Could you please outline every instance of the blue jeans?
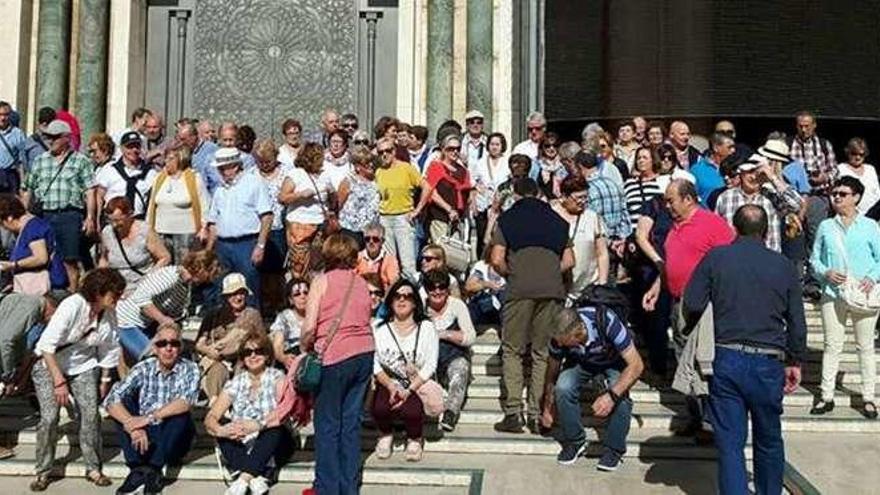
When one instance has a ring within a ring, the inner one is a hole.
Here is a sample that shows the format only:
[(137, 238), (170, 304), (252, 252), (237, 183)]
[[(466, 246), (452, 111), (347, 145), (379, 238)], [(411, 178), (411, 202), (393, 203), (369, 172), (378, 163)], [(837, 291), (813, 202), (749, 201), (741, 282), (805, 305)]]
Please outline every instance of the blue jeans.
[[(560, 440), (563, 444), (578, 443), (585, 441), (585, 435), (584, 428), (581, 422), (581, 393), (584, 386), (595, 376), (604, 375), (609, 387), (618, 381), (621, 373), (615, 369), (607, 369), (603, 371), (592, 371), (577, 365), (561, 371), (555, 386), (555, 400), (557, 411), (557, 421), (560, 432)], [(621, 455), (626, 452), (626, 440), (630, 427), (632, 408), (632, 403), (628, 394), (621, 397), (619, 402), (614, 408), (608, 418), (604, 437), (602, 441), (604, 448), (613, 450)]]
[[(144, 466), (150, 466), (157, 469), (161, 469), (167, 465), (179, 465), (184, 457), (189, 451), (196, 432), (190, 413), (188, 412), (166, 418), (159, 425), (151, 425), (146, 428), (149, 444), (148, 451), (142, 454), (133, 447), (130, 435), (125, 430), (121, 423), (114, 421), (118, 432), (119, 444), (124, 454), (127, 466), (132, 469)], [(129, 397), (121, 402), (132, 415), (140, 415), (137, 398)]]
[[(218, 239), (216, 243), (216, 252), (221, 265), (227, 268), (229, 272), (237, 272), (244, 275), (247, 284), (253, 295), (248, 295), (247, 302), (249, 306), (260, 308), (260, 275), (258, 269), (250, 259), (257, 242), (257, 235), (238, 240), (228, 240)], [(220, 285), (223, 280), (219, 278), (216, 282), (218, 295), (220, 292)]]
[(784, 448), (781, 430), (781, 421), (784, 379), (784, 365), (775, 358), (716, 347), (712, 378), (709, 385), (709, 405), (713, 416), (714, 438), (719, 455), (718, 474), (720, 494), (738, 494), (747, 493), (748, 480), (743, 449), (746, 442), (749, 416), (752, 422), (753, 463), (755, 487), (758, 494), (775, 495), (781, 493), (784, 467)]
[(366, 388), (372, 372), (373, 352), (355, 356), (333, 365), (322, 367), (321, 385), (316, 397), (314, 414), (315, 430), (315, 490), (322, 495), (354, 495), (358, 494), (359, 475), (361, 464), (361, 416)]

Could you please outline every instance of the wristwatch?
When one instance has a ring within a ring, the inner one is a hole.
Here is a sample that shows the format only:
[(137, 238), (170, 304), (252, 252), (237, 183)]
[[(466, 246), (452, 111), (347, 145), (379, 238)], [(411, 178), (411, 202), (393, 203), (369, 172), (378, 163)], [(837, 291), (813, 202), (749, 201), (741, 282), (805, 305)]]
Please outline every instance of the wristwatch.
[(162, 420), (158, 418), (152, 413), (151, 413), (147, 415), (147, 419), (149, 420), (149, 424), (155, 426), (155, 425), (159, 425), (162, 421)]
[(615, 405), (618, 404), (621, 399), (621, 397), (615, 393), (612, 389), (608, 388), (606, 392), (615, 404)]
[(266, 246), (267, 245), (263, 243), (259, 243), (256, 245), (258, 249), (264, 250)]

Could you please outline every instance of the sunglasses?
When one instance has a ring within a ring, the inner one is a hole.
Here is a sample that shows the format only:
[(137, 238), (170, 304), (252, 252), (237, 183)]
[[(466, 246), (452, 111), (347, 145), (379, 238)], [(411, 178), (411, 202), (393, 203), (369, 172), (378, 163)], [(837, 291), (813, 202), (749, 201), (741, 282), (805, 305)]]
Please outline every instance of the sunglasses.
[(384, 240), (383, 237), (377, 236), (365, 236), (364, 239), (367, 242), (381, 242)]
[(456, 152), (460, 151), (461, 147), (449, 146), (444, 148), (445, 151), (456, 151)]
[(383, 297), (384, 295), (384, 291), (380, 290), (376, 289), (378, 290), (371, 290), (369, 291), (369, 295), (375, 297)]
[(483, 119), (477, 118), (471, 118), (473, 119), (469, 119), (465, 122), (468, 124), (481, 124), (483, 123)]
[(384, 149), (379, 149), (376, 151), (380, 154), (391, 154), (395, 151), (394, 150), (393, 148), (388, 148)]
[(672, 161), (673, 157), (672, 155), (665, 155), (661, 157), (661, 161)]
[(544, 144), (543, 147), (545, 149), (553, 149), (557, 148), (557, 145), (554, 143), (546, 143), (548, 144)]
[(355, 140), (352, 142), (356, 145), (368, 145), (370, 141), (366, 140)]
[(399, 292), (393, 295), (393, 299), (398, 301), (403, 300), (408, 300), (413, 301), (415, 297), (415, 294), (411, 292), (407, 292), (403, 293)]
[(156, 341), (154, 345), (158, 348), (164, 348), (169, 347), (177, 349), (181, 348), (182, 344), (180, 340), (173, 339), (169, 340), (164, 339)]
[(837, 198), (841, 198), (849, 196), (854, 195), (854, 193), (841, 191), (835, 191), (831, 193), (831, 196)]
[(254, 356), (266, 356), (266, 351), (262, 348), (246, 348), (241, 350), (241, 357), (246, 358)]
[(296, 290), (296, 289), (291, 291), (291, 295), (295, 297), (303, 295), (308, 295), (310, 290), (306, 289), (302, 289)]
[(425, 286), (427, 292), (432, 292), (445, 291), (449, 290), (449, 286), (435, 285), (437, 286), (429, 286)]
[(340, 126), (344, 128), (349, 128), (356, 129), (358, 128), (358, 124), (350, 122), (346, 123), (344, 123)]
[(438, 256), (424, 255), (423, 254), (422, 258), (423, 261), (436, 261), (441, 259)]

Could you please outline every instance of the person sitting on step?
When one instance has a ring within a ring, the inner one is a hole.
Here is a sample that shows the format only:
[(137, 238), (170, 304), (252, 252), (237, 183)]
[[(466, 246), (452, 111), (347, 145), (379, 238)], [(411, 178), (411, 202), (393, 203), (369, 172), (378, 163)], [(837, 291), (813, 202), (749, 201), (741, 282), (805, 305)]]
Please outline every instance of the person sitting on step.
[(544, 427), (550, 427), (555, 417), (559, 430), (562, 449), (557, 458), (560, 465), (574, 464), (587, 448), (584, 429), (581, 420), (581, 392), (584, 386), (598, 376), (605, 382), (605, 388), (591, 405), (592, 414), (599, 419), (608, 418), (603, 440), (603, 451), (596, 468), (602, 471), (616, 471), (626, 450), (626, 439), (630, 428), (632, 402), (627, 393), (642, 373), (643, 363), (628, 328), (613, 312), (601, 306), (588, 306), (580, 309), (565, 309), (560, 312), (555, 327), (560, 330), (551, 340), (549, 346), (549, 360), (546, 374), (541, 421)]
[(288, 298), (289, 307), (278, 314), (271, 326), (269, 334), (272, 341), (274, 357), (276, 361), (289, 369), (295, 356), (300, 353), (299, 342), (306, 311), (306, 307), (310, 288), (309, 282), (304, 279), (291, 279), (285, 286), (285, 293)]
[(115, 422), (119, 437), (119, 444), (123, 452), (129, 472), (116, 494), (129, 494), (137, 492), (143, 487), (145, 493), (160, 493), (162, 489), (162, 469), (169, 465), (178, 465), (189, 450), (196, 431), (191, 416), (191, 409), (198, 397), (199, 371), (195, 363), (181, 356), (182, 341), (180, 327), (174, 323), (165, 323), (160, 326), (151, 344), (153, 356), (136, 364), (122, 381), (116, 383), (104, 401), (104, 407)]
[(227, 470), (239, 476), (226, 491), (226, 495), (245, 495), (250, 490), (251, 495), (263, 495), (269, 491), (267, 478), (271, 478), (268, 465), (270, 460), (276, 453), (285, 433), (280, 416), (274, 413), (283, 389), (284, 372), (271, 366), (272, 347), (269, 339), (262, 331), (251, 331), (244, 339), (238, 357), (243, 368), (225, 385), (205, 418), (205, 426), (209, 434), (216, 438)]

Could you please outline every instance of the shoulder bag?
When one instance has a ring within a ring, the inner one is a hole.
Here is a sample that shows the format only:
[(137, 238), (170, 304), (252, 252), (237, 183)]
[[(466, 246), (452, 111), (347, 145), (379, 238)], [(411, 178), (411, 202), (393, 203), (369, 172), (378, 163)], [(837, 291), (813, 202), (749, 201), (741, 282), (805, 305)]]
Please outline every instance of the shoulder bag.
[(846, 275), (846, 280), (839, 288), (839, 294), (852, 312), (861, 315), (872, 315), (877, 314), (880, 309), (880, 283), (875, 282), (871, 290), (867, 293), (860, 288), (861, 280), (856, 277), (851, 275), (848, 270), (849, 264), (843, 237), (843, 232), (839, 231), (835, 235), (836, 243), (844, 262), (844, 272)]
[(316, 182), (310, 173), (306, 172), (306, 174), (315, 188), (316, 196), (323, 213), (324, 219), (322, 230), (323, 237), (325, 238), (340, 231), (341, 229), (337, 215), (329, 210), (321, 198), (321, 193)]
[(41, 196), (46, 195), (51, 187), (59, 176), (73, 153), (71, 150), (65, 157), (59, 165), (58, 170), (44, 189), (41, 195), (38, 195), (31, 200), (30, 211), (33, 215), (40, 217), (44, 217), (44, 204)]
[[(438, 417), (445, 411), (444, 392), (443, 388), (434, 379), (429, 379), (424, 381), (420, 387), (415, 391), (417, 395), (422, 403), (425, 415), (432, 417)], [(385, 324), (400, 353), (401, 358), (405, 365), (409, 363), (389, 323)], [(413, 354), (413, 364), (415, 364), (418, 347), (418, 343), (422, 324), (419, 322), (416, 332), (416, 339)], [(404, 379), (407, 383), (408, 388), (408, 379)]]
[(139, 276), (144, 276), (145, 272), (142, 271), (134, 266), (131, 262), (128, 257), (121, 239), (115, 229), (111, 228), (112, 232), (119, 248), (121, 254), (123, 258), (129, 269)]
[(333, 323), (327, 338), (326, 344), (320, 353), (314, 349), (306, 354), (296, 371), (294, 384), (297, 391), (311, 393), (316, 393), (320, 387), (322, 368), (322, 360), (323, 354), (329, 347), (332, 341), (339, 329), (343, 315), (349, 303), (355, 281), (356, 276), (353, 272), (342, 303), (336, 318)]

